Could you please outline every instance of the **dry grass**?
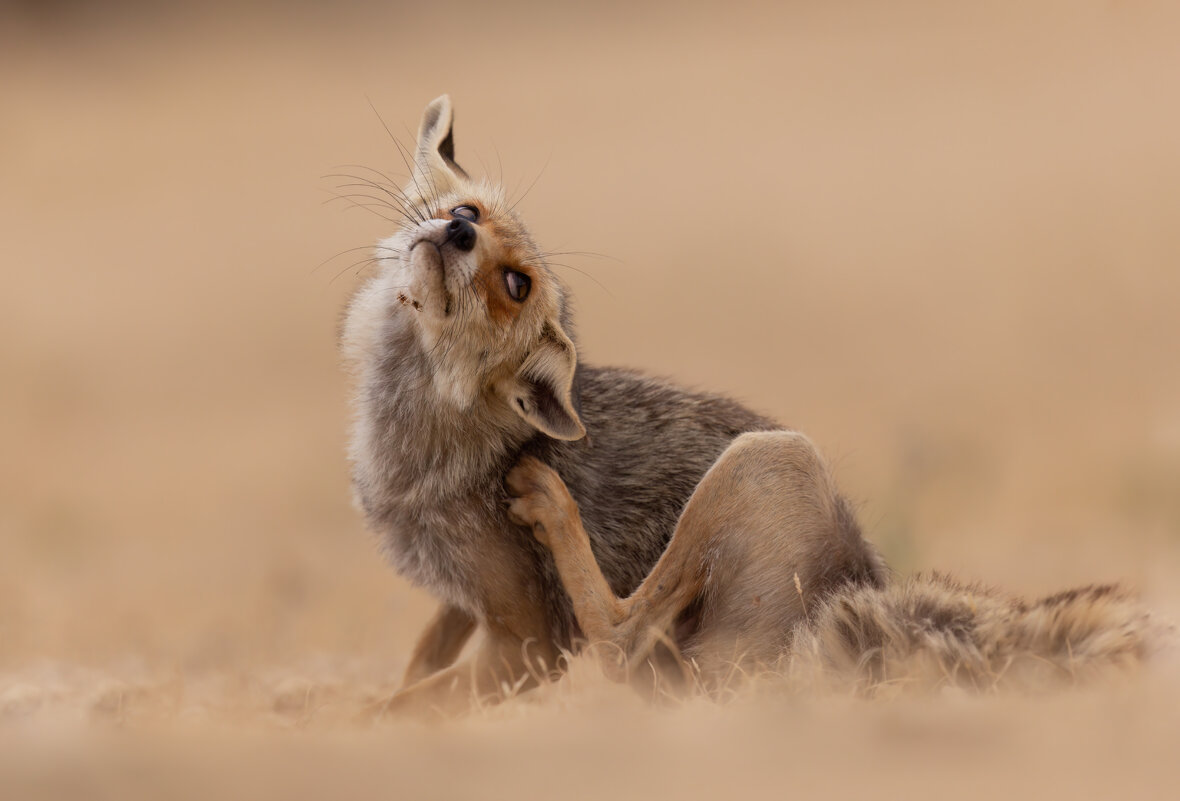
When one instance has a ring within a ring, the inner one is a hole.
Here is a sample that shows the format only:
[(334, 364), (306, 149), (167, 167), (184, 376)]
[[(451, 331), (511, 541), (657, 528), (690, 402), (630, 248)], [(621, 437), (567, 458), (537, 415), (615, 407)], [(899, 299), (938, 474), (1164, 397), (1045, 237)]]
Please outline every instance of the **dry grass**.
[(865, 704), (764, 683), (720, 707), (700, 700), (651, 710), (577, 660), (569, 681), (446, 728), (365, 721), (364, 708), (390, 690), (431, 603), (382, 566), (349, 503), (344, 447), (347, 393), (334, 350), (336, 319), (365, 247), (389, 229), (380, 218), (327, 205), (335, 164), (402, 170), (366, 96), (400, 134), (439, 91), (455, 97), (459, 162), (530, 191), (520, 205), (544, 248), (606, 254), (568, 257), (584, 355), (597, 363), (627, 363), (728, 392), (806, 431), (832, 457), (872, 536), (902, 570), (936, 568), (1035, 595), (1086, 581), (1126, 580), (1172, 618), (1180, 617), (1180, 374), (1175, 365), (1180, 323), (1178, 14), (1161, 3), (1044, 2), (958, 6), (936, 3), (747, 5), (564, 9), (466, 4), (404, 9), (360, 2), (328, 13), (304, 5), (242, 15), (219, 3), (167, 14), (131, 3), (69, 4), (69, 13), (0, 11), (0, 269), (0, 786), (5, 797), (333, 796), (374, 787), (407, 798), (682, 795), (1167, 797), (1175, 792), (1180, 699), (1175, 664), (1096, 688), (1025, 697), (908, 696)]
[[(479, 795), (544, 798), (556, 792), (584, 797), (644, 798), (664, 794), (696, 798), (792, 792), (837, 797), (882, 796), (990, 798), (998, 794), (1091, 798), (1167, 798), (1178, 777), (1172, 755), (1180, 726), (1173, 711), (1180, 696), (1174, 676), (1148, 675), (1094, 689), (1015, 697), (950, 693), (862, 703), (825, 695), (784, 693), (779, 682), (769, 681), (723, 704), (699, 700), (652, 708), (620, 688), (602, 683), (587, 665), (577, 664), (569, 680), (507, 705), (488, 708), (462, 723), (431, 727), (407, 722), (359, 723), (352, 717), (370, 686), (341, 670), (325, 683), (292, 679), (246, 682), (226, 691), (194, 682), (182, 694), (206, 692), (228, 707), (212, 712), (196, 700), (164, 714), (117, 716), (109, 700), (83, 716), (5, 720), (0, 770), (16, 797), (259, 797), (312, 798), (394, 794), (399, 797), (458, 798)], [(176, 687), (124, 693), (124, 714), (144, 709), (146, 695), (175, 696)]]

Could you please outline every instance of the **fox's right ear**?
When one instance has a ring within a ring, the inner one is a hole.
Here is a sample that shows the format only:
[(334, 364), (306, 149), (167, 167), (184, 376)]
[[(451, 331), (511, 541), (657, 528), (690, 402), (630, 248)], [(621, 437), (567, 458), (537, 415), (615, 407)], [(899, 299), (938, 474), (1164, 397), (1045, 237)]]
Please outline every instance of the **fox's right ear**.
[(453, 111), (450, 97), (444, 94), (432, 101), (424, 111), (419, 128), (414, 168), (413, 185), (419, 194), (427, 196), (440, 194), (451, 189), (459, 179), (467, 179), (468, 175), (454, 160)]
[(578, 413), (574, 390), (574, 380), (577, 365), (575, 347), (567, 335), (555, 324), (547, 324), (515, 376), (500, 385), (499, 389), (514, 412), (536, 429), (557, 440), (577, 440), (587, 435)]

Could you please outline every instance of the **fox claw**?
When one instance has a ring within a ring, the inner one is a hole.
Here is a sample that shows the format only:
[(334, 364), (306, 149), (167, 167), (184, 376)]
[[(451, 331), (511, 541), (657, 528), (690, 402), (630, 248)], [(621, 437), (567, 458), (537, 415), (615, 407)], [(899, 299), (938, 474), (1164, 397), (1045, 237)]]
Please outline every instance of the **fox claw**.
[(535, 537), (543, 544), (548, 545), (548, 533), (556, 516), (561, 514), (563, 495), (568, 499), (568, 491), (557, 473), (534, 457), (526, 456), (507, 474), (505, 483), (509, 496), (507, 507), (507, 515), (512, 522), (531, 528)]

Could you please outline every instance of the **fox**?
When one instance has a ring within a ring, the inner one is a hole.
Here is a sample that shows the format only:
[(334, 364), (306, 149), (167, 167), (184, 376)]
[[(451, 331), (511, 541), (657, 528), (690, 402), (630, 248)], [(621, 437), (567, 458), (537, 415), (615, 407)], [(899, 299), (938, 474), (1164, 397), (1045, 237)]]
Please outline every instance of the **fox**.
[[(354, 500), (395, 571), (439, 600), (439, 607), (411, 650), (400, 688), (381, 705), (386, 714), (458, 715), (561, 677), (568, 656), (591, 646), (608, 676), (653, 693), (657, 687), (716, 689), (738, 668), (793, 664), (866, 692), (893, 680), (906, 666), (964, 686), (989, 686), (1019, 663), (1075, 675), (1142, 661), (1154, 648), (1160, 625), (1131, 593), (1115, 585), (1083, 587), (1030, 603), (936, 574), (897, 580), (866, 536), (812, 440), (722, 395), (688, 389), (636, 370), (588, 365), (579, 359), (569, 293), (499, 184), (472, 176), (456, 162), (451, 99), (445, 94), (426, 105), (407, 164), (409, 183), (373, 180), (370, 185), (399, 216), (395, 233), (377, 243), (373, 270), (348, 301), (340, 341), (354, 387), (349, 455)], [(483, 635), (470, 656), (460, 659), (477, 630)]]

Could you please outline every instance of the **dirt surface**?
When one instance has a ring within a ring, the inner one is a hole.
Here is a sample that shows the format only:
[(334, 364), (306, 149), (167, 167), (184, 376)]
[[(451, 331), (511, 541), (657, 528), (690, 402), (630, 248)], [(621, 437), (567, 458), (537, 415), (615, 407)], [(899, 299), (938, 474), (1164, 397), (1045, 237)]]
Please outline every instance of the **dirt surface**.
[(832, 459), (869, 532), (899, 571), (936, 568), (1032, 594), (1096, 580), (1127, 580), (1167, 616), (1180, 617), (1180, 94), (1180, 15), (1166, 3), (1125, 2), (584, 5), (457, 3), (411, 9), (385, 4), (182, 5), (72, 2), (0, 6), (0, 677), (0, 786), (60, 797), (333, 797), (368, 788), (406, 798), (767, 795), (1168, 798), (1179, 788), (1180, 688), (1175, 660), (1113, 685), (1033, 697), (906, 697), (871, 703), (761, 689), (732, 702), (650, 710), (579, 661), (570, 682), (444, 728), (367, 721), (363, 710), (391, 690), (433, 602), (385, 566), (350, 503), (345, 454), (348, 388), (334, 349), (338, 316), (369, 248), (391, 223), (333, 198), (356, 164), (405, 175), (389, 131), (407, 143), (424, 103), (446, 90), (455, 99), (457, 158), (469, 171), (504, 179), (546, 250), (573, 251), (560, 269), (576, 296), (582, 359), (632, 365), (730, 394), (808, 433)]

